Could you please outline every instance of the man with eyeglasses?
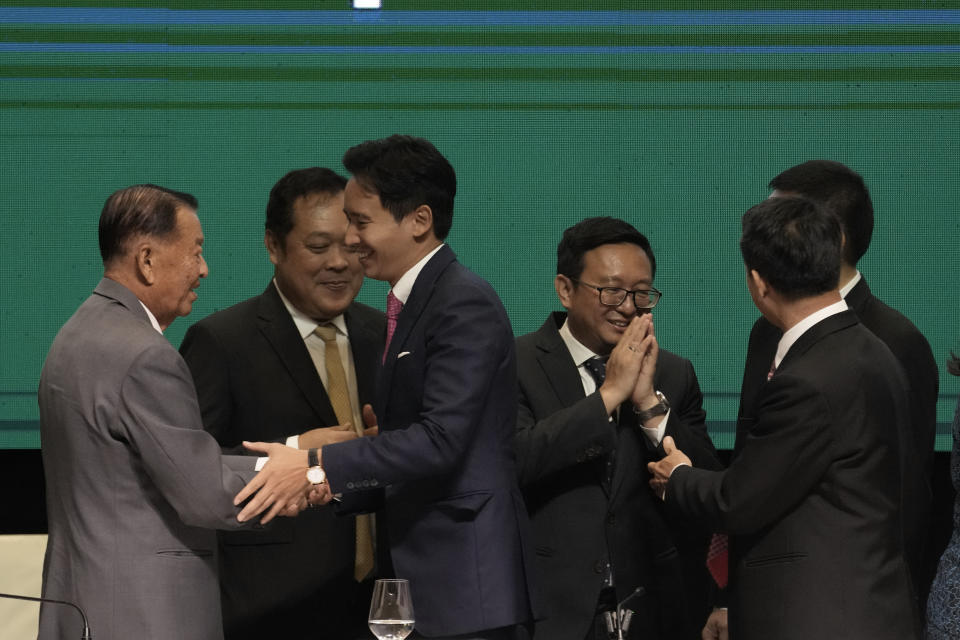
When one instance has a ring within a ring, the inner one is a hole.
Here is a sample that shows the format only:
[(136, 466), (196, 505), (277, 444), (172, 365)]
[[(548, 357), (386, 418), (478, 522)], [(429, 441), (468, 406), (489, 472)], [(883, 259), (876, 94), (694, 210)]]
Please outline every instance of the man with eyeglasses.
[(656, 262), (647, 238), (628, 223), (608, 216), (586, 219), (565, 231), (559, 245), (555, 289), (566, 312), (553, 313), (539, 330), (518, 339), (520, 402), (516, 447), (521, 485), (533, 525), (542, 619), (537, 622), (535, 636), (555, 640), (605, 640), (616, 633), (617, 605), (623, 602), (623, 638), (697, 638), (708, 612), (709, 580), (703, 561), (710, 533), (693, 524), (668, 517), (649, 489), (646, 463), (663, 457), (661, 441), (666, 434), (685, 443), (684, 451), (706, 468), (721, 468), (705, 427), (702, 395), (691, 362), (657, 347), (651, 312), (662, 295), (653, 285)]

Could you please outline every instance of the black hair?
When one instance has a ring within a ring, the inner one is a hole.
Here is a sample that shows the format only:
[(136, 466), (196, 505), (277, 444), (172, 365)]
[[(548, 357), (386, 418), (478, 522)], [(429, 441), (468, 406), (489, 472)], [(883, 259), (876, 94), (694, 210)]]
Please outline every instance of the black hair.
[(451, 229), (456, 188), (456, 177), (454, 169), (442, 154), (427, 140), (407, 135), (393, 135), (383, 139), (363, 142), (347, 150), (343, 158), (343, 163), (346, 168), (364, 188), (378, 195), (383, 207), (390, 211), (398, 222), (418, 207), (425, 204), (431, 208), (433, 219), (433, 231), (438, 240), (444, 240)]
[(809, 297), (837, 288), (840, 268), (841, 238), (841, 227), (836, 217), (828, 213), (806, 198), (783, 197), (768, 199), (751, 208), (743, 215), (740, 248), (746, 268), (755, 270), (779, 293), (789, 299)]
[(826, 160), (811, 160), (785, 170), (770, 181), (770, 188), (808, 198), (839, 219), (845, 238), (843, 258), (848, 265), (855, 266), (869, 248), (874, 226), (874, 211), (869, 192), (861, 175), (838, 162)]
[(557, 273), (572, 279), (579, 279), (584, 267), (584, 255), (589, 251), (602, 245), (628, 243), (634, 244), (641, 248), (648, 258), (651, 266), (651, 276), (655, 275), (656, 261), (650, 244), (647, 238), (633, 226), (623, 220), (611, 217), (592, 217), (584, 220), (566, 229), (557, 248)]
[(290, 171), (284, 175), (271, 189), (266, 209), (266, 217), (265, 228), (276, 236), (282, 245), (294, 225), (293, 207), (296, 200), (301, 197), (313, 194), (327, 194), (333, 196), (343, 191), (347, 182), (346, 178), (327, 168), (312, 167)]

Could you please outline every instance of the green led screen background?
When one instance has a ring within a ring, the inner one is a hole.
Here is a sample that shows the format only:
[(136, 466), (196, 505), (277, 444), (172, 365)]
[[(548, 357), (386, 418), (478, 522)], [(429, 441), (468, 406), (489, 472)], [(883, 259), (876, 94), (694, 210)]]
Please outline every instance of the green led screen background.
[[(383, 11), (354, 12), (347, 2), (179, 3), (160, 9), (144, 3), (62, 3), (57, 7), (0, 6), (0, 243), (0, 447), (38, 447), (36, 388), (46, 351), (61, 324), (88, 295), (102, 274), (96, 239), (97, 217), (105, 199), (116, 188), (149, 181), (197, 195), (210, 271), (191, 314), (166, 331), (175, 346), (193, 321), (264, 290), (273, 272), (261, 240), (268, 189), (289, 169), (318, 165), (343, 170), (340, 159), (345, 148), (364, 140), (402, 132), (429, 138), (457, 169), (459, 188), (450, 243), (463, 262), (489, 280), (504, 300), (517, 335), (535, 330), (558, 304), (553, 288), (556, 244), (563, 229), (588, 215), (622, 216), (650, 237), (658, 262), (656, 285), (665, 294), (655, 313), (659, 344), (694, 361), (704, 393), (709, 425), (719, 445), (729, 448), (748, 331), (757, 314), (747, 293), (737, 243), (741, 213), (769, 194), (765, 184), (779, 171), (812, 157), (839, 160), (861, 172), (871, 189), (877, 216), (872, 247), (859, 267), (877, 295), (909, 316), (928, 338), (940, 363), (960, 347), (958, 284), (960, 225), (960, 10), (946, 3), (916, 1), (874, 12), (858, 3), (754, 3), (747, 12), (734, 2), (677, 3), (669, 13), (646, 3), (596, 2), (588, 12), (571, 3), (524, 2), (524, 12), (505, 2), (385, 2)], [(960, 383), (944, 372), (941, 376), (938, 449), (948, 448), (950, 422)], [(359, 300), (383, 309), (386, 284), (367, 280)]]

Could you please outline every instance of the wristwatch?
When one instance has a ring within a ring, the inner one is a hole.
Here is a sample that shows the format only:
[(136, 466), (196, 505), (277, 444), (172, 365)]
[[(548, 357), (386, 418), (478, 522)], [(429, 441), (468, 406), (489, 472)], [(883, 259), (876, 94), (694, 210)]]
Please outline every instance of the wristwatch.
[(310, 448), (308, 451), (308, 468), (306, 474), (307, 480), (314, 485), (319, 485), (326, 482), (326, 475), (319, 462), (318, 449), (316, 448)]
[(634, 413), (636, 414), (638, 421), (642, 424), (648, 420), (655, 417), (664, 415), (669, 411), (670, 407), (669, 403), (664, 395), (660, 391), (656, 391), (655, 393), (659, 401), (657, 404), (650, 408), (645, 410), (638, 410), (634, 405)]

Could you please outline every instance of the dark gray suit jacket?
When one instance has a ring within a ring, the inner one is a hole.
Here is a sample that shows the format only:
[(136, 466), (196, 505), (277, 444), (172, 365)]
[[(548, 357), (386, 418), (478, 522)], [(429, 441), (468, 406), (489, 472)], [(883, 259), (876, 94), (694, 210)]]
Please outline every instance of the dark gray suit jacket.
[(678, 466), (668, 484), (667, 502), (684, 512), (713, 521), (719, 530), (730, 532), (730, 634), (738, 640), (807, 640), (811, 638), (898, 640), (918, 638), (919, 623), (904, 559), (900, 503), (901, 485), (900, 445), (908, 427), (908, 398), (901, 370), (889, 349), (859, 322), (850, 310), (824, 319), (802, 335), (790, 349), (771, 379), (758, 390), (755, 423), (743, 434), (737, 455), (725, 473)]
[[(538, 584), (543, 596), (543, 619), (537, 621), (536, 636), (557, 640), (583, 640), (593, 619), (604, 576), (601, 566), (609, 555), (620, 600), (642, 586), (646, 595), (629, 606), (637, 612), (630, 627), (630, 638), (698, 638), (707, 614), (709, 585), (704, 563), (709, 531), (669, 516), (648, 487), (647, 462), (662, 457), (662, 448), (655, 449), (640, 429), (628, 404), (620, 411), (620, 426), (609, 421), (599, 392), (585, 398), (578, 370), (558, 331), (567, 316), (554, 312), (539, 330), (517, 340), (520, 394), (516, 444), (521, 485), (533, 525)], [(672, 405), (666, 431), (698, 466), (719, 470), (720, 464), (705, 427), (701, 393), (692, 363), (661, 348), (654, 383)], [(607, 456), (615, 455), (612, 482), (604, 482)]]
[[(43, 577), (43, 596), (75, 602), (86, 612), (94, 638), (176, 638), (180, 640), (209, 640), (222, 637), (214, 527), (239, 528), (232, 499), (253, 475), (254, 458), (222, 455), (216, 441), (204, 432), (190, 372), (177, 351), (152, 327), (142, 305), (128, 288), (105, 278), (57, 334), (44, 365), (38, 393), (49, 530)], [(76, 613), (63, 605), (41, 607), (39, 638), (45, 640), (76, 638), (80, 633)]]
[[(278, 441), (313, 428), (336, 425), (338, 421), (307, 348), (272, 282), (264, 293), (213, 314), (190, 327), (180, 349), (194, 377), (205, 427), (227, 449), (239, 447), (242, 441)], [(356, 588), (353, 576), (355, 540), (354, 519), (337, 517), (331, 508), (308, 509), (295, 519), (281, 518), (266, 531), (221, 532), (220, 537), (220, 572), (225, 630), (228, 638), (276, 634), (297, 637), (316, 636), (318, 620), (324, 620), (323, 628), (328, 637), (348, 637), (347, 627), (366, 626), (366, 619), (351, 621), (350, 597)], [(375, 375), (384, 338), (384, 313), (354, 302), (345, 313), (361, 405), (373, 401)]]

